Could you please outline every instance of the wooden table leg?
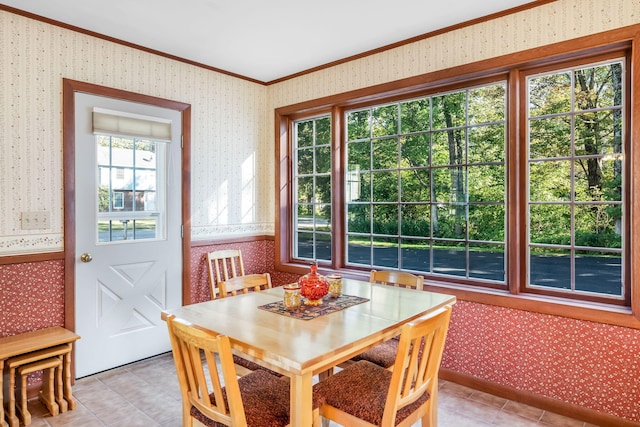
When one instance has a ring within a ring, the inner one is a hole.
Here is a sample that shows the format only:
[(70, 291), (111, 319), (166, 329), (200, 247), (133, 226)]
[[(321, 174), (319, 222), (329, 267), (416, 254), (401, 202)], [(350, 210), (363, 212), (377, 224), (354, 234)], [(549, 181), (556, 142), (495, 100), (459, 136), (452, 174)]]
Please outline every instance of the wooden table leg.
[(0, 427), (8, 427), (8, 425), (6, 421), (5, 422), (4, 411), (4, 396), (3, 392), (4, 388), (3, 380), (4, 366), (4, 359), (0, 359)]
[(290, 384), (291, 389), (290, 394), (291, 398), (290, 421), (290, 426), (312, 427), (313, 418), (312, 397), (312, 375), (310, 372), (302, 375), (296, 375), (291, 377)]

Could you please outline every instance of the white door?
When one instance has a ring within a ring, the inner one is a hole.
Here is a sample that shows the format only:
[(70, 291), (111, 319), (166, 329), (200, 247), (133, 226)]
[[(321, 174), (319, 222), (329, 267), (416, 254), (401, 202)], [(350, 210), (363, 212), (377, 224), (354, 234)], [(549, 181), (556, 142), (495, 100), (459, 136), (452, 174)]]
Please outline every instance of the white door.
[[(78, 378), (171, 350), (165, 323), (160, 319), (160, 311), (181, 305), (182, 280), (181, 155), (181, 113), (176, 110), (82, 93), (75, 93), (75, 216), (76, 220), (75, 307), (76, 332), (82, 337), (76, 344), (76, 374)], [(100, 113), (109, 120), (124, 119), (121, 129), (133, 123), (170, 128), (171, 142), (162, 142), (146, 137), (130, 137), (130, 130), (94, 132), (94, 113)]]

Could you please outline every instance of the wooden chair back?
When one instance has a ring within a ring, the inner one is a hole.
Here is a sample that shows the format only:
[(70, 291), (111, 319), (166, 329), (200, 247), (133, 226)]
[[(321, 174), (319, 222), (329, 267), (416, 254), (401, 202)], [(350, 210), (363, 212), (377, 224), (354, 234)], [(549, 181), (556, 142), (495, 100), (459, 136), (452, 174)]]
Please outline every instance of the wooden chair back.
[(400, 287), (412, 288), (419, 290), (424, 290), (424, 277), (420, 275), (415, 275), (410, 273), (397, 271), (380, 271), (372, 270), (370, 274), (370, 282), (374, 283), (378, 283)]
[[(383, 416), (382, 425), (395, 426), (396, 414), (398, 410), (413, 402), (426, 392), (430, 393), (430, 398), (427, 404), (431, 409), (426, 412), (436, 413), (438, 373), (442, 357), (452, 309), (450, 305), (441, 309), (435, 314), (431, 314), (404, 325), (401, 331), (396, 360), (394, 365)], [(423, 414), (415, 414), (416, 419), (422, 418)]]
[(220, 296), (219, 287), (219, 283), (245, 274), (241, 251), (234, 249), (229, 249), (210, 252), (207, 255), (207, 265), (208, 269), (211, 295), (211, 299), (215, 299)]
[[(246, 426), (246, 419), (232, 355), (231, 346), (228, 337), (199, 329), (183, 320), (170, 316), (167, 321), (174, 359), (183, 402), (183, 426), (192, 426), (193, 422), (190, 412), (192, 406), (197, 408), (202, 414), (214, 421), (230, 426)], [(216, 364), (216, 355), (220, 359), (220, 364)], [(223, 395), (223, 384), (226, 391)]]
[(269, 273), (264, 273), (260, 274), (253, 274), (240, 276), (219, 282), (218, 286), (220, 294), (220, 298), (237, 295), (239, 293), (247, 293), (250, 291), (260, 291), (260, 290), (272, 288), (271, 278)]

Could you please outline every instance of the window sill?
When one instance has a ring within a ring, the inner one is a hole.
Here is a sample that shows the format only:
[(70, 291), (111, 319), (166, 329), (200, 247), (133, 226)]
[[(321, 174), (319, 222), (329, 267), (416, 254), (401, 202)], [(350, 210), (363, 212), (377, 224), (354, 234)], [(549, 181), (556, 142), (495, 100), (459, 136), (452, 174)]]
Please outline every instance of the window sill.
[[(534, 294), (511, 294), (507, 291), (488, 288), (482, 288), (465, 285), (456, 285), (429, 279), (425, 279), (425, 290), (455, 295), (458, 299), (468, 301), (544, 314), (631, 328), (640, 330), (640, 320), (633, 315), (631, 308), (592, 302), (565, 299)], [(348, 278), (369, 281), (369, 271), (350, 269), (333, 270), (319, 265), (320, 274), (339, 273)], [(292, 262), (277, 266), (278, 270), (298, 274), (307, 274), (308, 266)]]

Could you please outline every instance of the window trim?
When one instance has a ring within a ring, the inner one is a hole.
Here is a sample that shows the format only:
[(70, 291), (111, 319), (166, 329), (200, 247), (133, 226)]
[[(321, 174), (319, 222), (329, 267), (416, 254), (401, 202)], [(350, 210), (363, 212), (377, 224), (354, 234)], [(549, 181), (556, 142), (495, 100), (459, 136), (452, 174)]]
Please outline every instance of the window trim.
[[(275, 109), (276, 145), (276, 198), (275, 269), (303, 275), (309, 266), (289, 258), (290, 236), (290, 216), (287, 210), (291, 194), (290, 185), (291, 137), (288, 131), (292, 120), (330, 111), (332, 115), (333, 153), (341, 155), (342, 133), (339, 117), (344, 108), (412, 97), (444, 88), (451, 89), (463, 84), (468, 86), (471, 81), (494, 80), (500, 75), (507, 76), (509, 97), (520, 92), (522, 71), (529, 67), (539, 68), (586, 57), (594, 58), (601, 54), (606, 55), (616, 51), (630, 50), (629, 71), (640, 68), (640, 24), (622, 28), (451, 68), (287, 106)], [(522, 220), (524, 213), (510, 207), (508, 211), (508, 258), (515, 267), (507, 270), (508, 291), (455, 284), (445, 280), (426, 280), (427, 289), (454, 294), (459, 298), (470, 301), (640, 329), (640, 263), (627, 263), (630, 288), (630, 306), (624, 307), (592, 301), (566, 299), (548, 295), (537, 295), (528, 291), (524, 294), (520, 286), (526, 260), (526, 251), (512, 249), (521, 245), (526, 228)], [(628, 202), (630, 235), (627, 256), (631, 261), (633, 254), (640, 254), (640, 196)], [(517, 126), (508, 126), (508, 150), (516, 149), (515, 143), (522, 140), (523, 124), (518, 122), (523, 106), (508, 101), (507, 121)], [(640, 141), (640, 97), (634, 96), (629, 102), (626, 114), (630, 124), (630, 131), (626, 137), (628, 141)], [(640, 185), (640, 163), (640, 150), (631, 150), (628, 160), (630, 177), (627, 190), (632, 194)], [(527, 184), (518, 175), (515, 167), (508, 167), (507, 175), (509, 182), (508, 199), (515, 200)], [(340, 267), (335, 261), (330, 265), (320, 265), (326, 272), (338, 270), (347, 277), (366, 278), (368, 272)], [(640, 73), (631, 72), (630, 77), (630, 92), (636, 95), (640, 90)], [(343, 218), (343, 201), (341, 193), (334, 204), (334, 218)], [(333, 170), (334, 185), (342, 187), (342, 171), (340, 166)], [(342, 260), (343, 251), (334, 240), (334, 260)], [(333, 232), (343, 234), (341, 221), (337, 221)], [(520, 154), (515, 161), (521, 165), (523, 158)], [(337, 165), (341, 165), (345, 159), (341, 158)]]

